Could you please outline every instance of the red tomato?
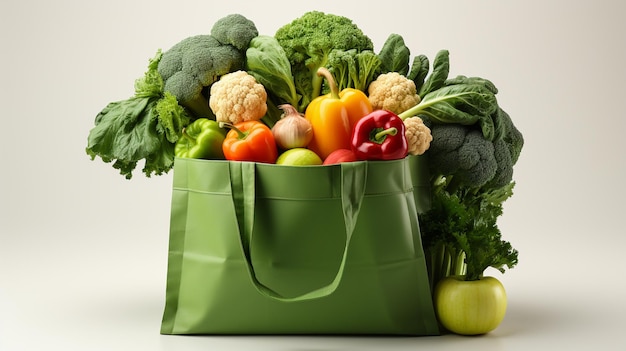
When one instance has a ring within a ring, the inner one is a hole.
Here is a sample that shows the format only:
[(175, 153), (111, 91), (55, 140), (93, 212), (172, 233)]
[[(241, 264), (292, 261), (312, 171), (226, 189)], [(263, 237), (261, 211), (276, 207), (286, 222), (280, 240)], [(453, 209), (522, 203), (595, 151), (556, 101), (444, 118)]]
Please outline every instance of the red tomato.
[(352, 150), (348, 149), (337, 149), (331, 153), (327, 156), (323, 163), (325, 165), (334, 164), (344, 162), (352, 162), (357, 160), (356, 156)]

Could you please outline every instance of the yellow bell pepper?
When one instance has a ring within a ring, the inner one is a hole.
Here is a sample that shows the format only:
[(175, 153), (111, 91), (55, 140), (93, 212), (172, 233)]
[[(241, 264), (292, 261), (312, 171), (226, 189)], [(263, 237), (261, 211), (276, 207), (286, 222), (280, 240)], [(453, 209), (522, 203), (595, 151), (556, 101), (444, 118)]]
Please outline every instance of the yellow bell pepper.
[(322, 67), (318, 70), (317, 74), (324, 77), (328, 82), (331, 92), (328, 94), (315, 98), (307, 107), (305, 111), (305, 118), (311, 122), (313, 133), (313, 137), (308, 147), (324, 159), (332, 152), (339, 149), (350, 149), (351, 133), (356, 122), (373, 111), (372, 105), (364, 92), (360, 90), (351, 88), (347, 88), (339, 92), (336, 84), (332, 75), (327, 69)]

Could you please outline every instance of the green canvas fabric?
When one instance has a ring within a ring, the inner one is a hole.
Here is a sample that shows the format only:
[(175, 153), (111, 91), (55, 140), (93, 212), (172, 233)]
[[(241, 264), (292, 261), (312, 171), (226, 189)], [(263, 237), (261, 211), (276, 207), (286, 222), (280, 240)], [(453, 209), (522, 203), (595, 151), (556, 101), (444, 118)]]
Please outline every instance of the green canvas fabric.
[(174, 169), (165, 309), (161, 329), (162, 334), (337, 334), (438, 335), (439, 331), (433, 307), (423, 249), (421, 243), (417, 213), (428, 201), (427, 182), (413, 170), (420, 164), (414, 156), (402, 160), (355, 162), (326, 166), (285, 166), (245, 162), (199, 160), (176, 158)]

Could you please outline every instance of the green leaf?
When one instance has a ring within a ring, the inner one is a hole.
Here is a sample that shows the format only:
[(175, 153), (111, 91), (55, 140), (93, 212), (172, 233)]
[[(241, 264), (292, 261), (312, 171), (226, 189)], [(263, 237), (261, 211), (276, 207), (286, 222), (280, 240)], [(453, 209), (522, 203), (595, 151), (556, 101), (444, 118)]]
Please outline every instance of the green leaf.
[(246, 63), (248, 72), (260, 83), (266, 87), (271, 93), (285, 102), (293, 106), (298, 107), (300, 97), (297, 93), (293, 75), (292, 74), (291, 65), (285, 51), (274, 37), (264, 35), (253, 38), (246, 52)]
[(428, 76), (424, 83), (418, 91), (418, 95), (422, 97), (429, 93), (434, 91), (444, 86), (445, 82), (448, 78), (450, 66), (449, 57), (449, 50), (440, 50), (436, 55), (433, 64), (433, 69), (432, 73)]
[[(420, 215), (420, 227), (424, 249), (430, 257), (436, 257), (441, 247), (445, 247), (452, 252), (465, 252), (466, 280), (475, 280), (481, 277), (489, 266), (504, 272), (505, 267), (512, 268), (518, 263), (518, 253), (509, 242), (502, 239), (501, 232), (497, 225), (497, 220), (503, 213), (502, 203), (512, 195), (513, 182), (503, 188), (481, 193), (468, 192), (462, 189), (451, 194), (443, 188), (434, 192), (431, 209), (424, 214)], [(444, 262), (434, 262), (432, 267), (447, 264)]]
[(445, 86), (422, 97), (422, 101), (415, 108), (419, 114), (426, 114), (435, 121), (443, 123), (457, 123), (468, 125), (478, 122), (481, 116), (488, 116), (497, 109), (497, 102), (495, 97), (491, 92), (480, 85), (464, 84)]
[(484, 87), (489, 90), (492, 94), (496, 95), (498, 92), (498, 90), (494, 83), (489, 80), (485, 78), (479, 77), (470, 77), (459, 75), (454, 78), (447, 79), (444, 83), (444, 85), (470, 84), (480, 85)]
[(165, 134), (166, 138), (170, 143), (174, 143), (178, 140), (183, 128), (189, 123), (190, 117), (182, 106), (179, 105), (175, 96), (169, 92), (165, 92), (162, 98), (158, 100), (155, 107), (158, 118), (157, 131)]
[(179, 105), (173, 94), (163, 92), (163, 80), (157, 70), (158, 64), (162, 56), (160, 49), (151, 61), (143, 77), (135, 81), (135, 95), (128, 99), (109, 103), (105, 108), (98, 113), (95, 119), (94, 126), (89, 133), (87, 142), (86, 153), (93, 159), (99, 157), (106, 163), (113, 163), (112, 166), (128, 179), (132, 179), (132, 173), (140, 161), (144, 161), (143, 171), (146, 176), (159, 175), (167, 172), (172, 168), (174, 159), (174, 146), (183, 129), (189, 122), (190, 118), (185, 109)]
[(160, 126), (156, 107), (159, 99), (152, 97), (133, 97), (126, 100), (111, 103), (97, 115), (95, 125), (89, 133), (86, 151), (94, 160), (97, 155), (106, 163), (113, 162), (113, 167), (117, 169), (129, 180), (132, 176), (132, 172), (141, 160), (146, 161), (143, 171), (148, 176), (154, 174), (159, 175), (168, 171), (173, 165), (173, 144), (168, 139), (163, 126)]
[(136, 80), (135, 83), (135, 96), (142, 97), (157, 97), (161, 95), (164, 87), (164, 83), (162, 77), (158, 71), (158, 65), (162, 57), (162, 51), (158, 50), (154, 57), (149, 60), (148, 68), (143, 77)]
[(396, 72), (406, 76), (409, 70), (410, 50), (406, 45), (402, 36), (398, 34), (392, 33), (388, 37), (384, 43), (378, 55), (381, 61), (381, 65), (382, 73), (392, 72)]
[(425, 79), (428, 74), (430, 67), (429, 59), (424, 55), (419, 55), (414, 58), (409, 74), (408, 73), (407, 78), (413, 80), (416, 86), (416, 90), (420, 91), (425, 81)]

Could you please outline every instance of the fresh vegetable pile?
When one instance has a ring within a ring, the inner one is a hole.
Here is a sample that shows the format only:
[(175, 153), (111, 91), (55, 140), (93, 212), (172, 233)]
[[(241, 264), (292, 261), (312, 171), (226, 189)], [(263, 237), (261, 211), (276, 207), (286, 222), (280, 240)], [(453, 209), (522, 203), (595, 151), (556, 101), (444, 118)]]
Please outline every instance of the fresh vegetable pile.
[[(504, 289), (490, 277), (482, 277), (490, 266), (503, 272), (518, 263), (518, 252), (503, 238), (497, 224), (504, 202), (511, 196), (514, 185), (513, 170), (523, 147), (523, 136), (496, 100), (497, 88), (487, 78), (462, 76), (449, 77), (450, 60), (448, 50), (440, 50), (431, 62), (425, 55), (412, 55), (401, 34), (390, 34), (380, 50), (376, 51), (370, 38), (348, 18), (312, 10), (284, 25), (272, 35), (260, 34), (252, 21), (240, 14), (228, 15), (216, 22), (209, 33), (187, 37), (166, 51), (158, 50), (143, 76), (135, 82), (135, 95), (125, 100), (109, 103), (97, 116), (88, 137), (86, 152), (93, 159), (100, 157), (129, 179), (141, 162), (146, 176), (165, 174), (172, 168), (177, 157), (260, 162), (293, 166), (308, 165), (322, 166), (334, 163), (362, 160), (390, 160), (408, 157), (424, 157), (431, 177), (432, 207), (420, 216), (420, 225), (437, 312), (443, 327), (460, 334), (479, 334), (488, 332), (499, 324), (506, 307)], [(484, 283), (470, 294), (457, 286), (461, 282)], [(480, 321), (467, 320), (478, 307)], [(494, 302), (488, 306), (478, 305), (486, 300)]]

